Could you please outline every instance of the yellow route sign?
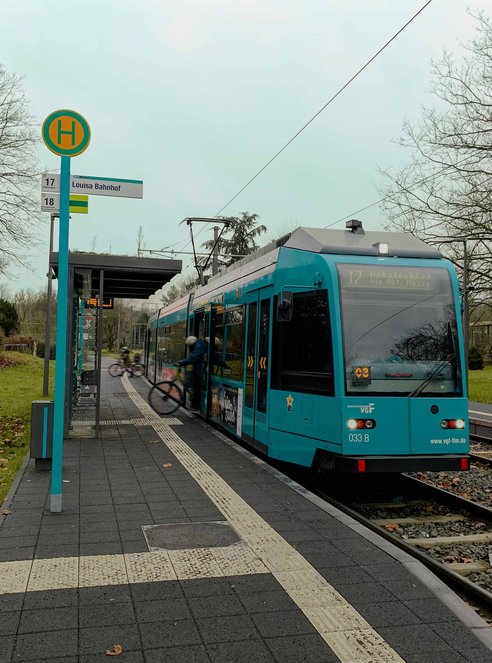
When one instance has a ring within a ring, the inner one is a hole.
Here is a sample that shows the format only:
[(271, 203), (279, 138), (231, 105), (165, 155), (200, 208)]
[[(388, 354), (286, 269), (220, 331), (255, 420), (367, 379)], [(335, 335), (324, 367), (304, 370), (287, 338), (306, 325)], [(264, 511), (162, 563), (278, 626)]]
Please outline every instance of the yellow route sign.
[(53, 152), (58, 155), (71, 157), (80, 154), (88, 147), (91, 135), (90, 128), (86, 120), (79, 113), (69, 110), (63, 109), (51, 113), (45, 120), (42, 127), (42, 133), (43, 139), (47, 147)]
[(73, 213), (88, 214), (88, 196), (84, 195), (70, 194), (69, 212)]

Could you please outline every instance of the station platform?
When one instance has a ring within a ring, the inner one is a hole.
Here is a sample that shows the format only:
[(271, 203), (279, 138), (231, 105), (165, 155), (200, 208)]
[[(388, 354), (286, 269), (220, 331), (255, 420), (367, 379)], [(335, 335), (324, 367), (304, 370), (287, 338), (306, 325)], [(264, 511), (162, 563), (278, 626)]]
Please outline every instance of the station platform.
[(148, 386), (143, 379), (113, 378), (103, 377), (101, 439), (73, 438), (65, 441), (63, 511), (57, 515), (49, 512), (49, 473), (35, 470), (32, 460), (24, 463), (0, 518), (0, 663), (19, 661), (65, 663), (115, 660), (136, 663), (269, 663), (397, 663), (492, 663), (492, 631), (474, 611), (418, 562), (323, 501), (201, 421), (181, 410), (173, 417), (159, 418), (145, 402)]

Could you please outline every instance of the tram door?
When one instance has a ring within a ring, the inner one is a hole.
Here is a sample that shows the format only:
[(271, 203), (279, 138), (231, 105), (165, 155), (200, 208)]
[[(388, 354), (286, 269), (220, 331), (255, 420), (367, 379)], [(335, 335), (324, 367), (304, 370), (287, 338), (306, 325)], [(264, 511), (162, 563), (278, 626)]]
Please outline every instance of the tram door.
[(202, 364), (198, 369), (201, 373), (201, 386), (200, 411), (203, 416), (206, 416), (208, 399), (208, 385), (209, 363), (209, 359), (208, 344), (205, 339), (209, 337), (210, 319), (210, 312), (202, 309), (195, 312), (191, 328), (192, 334), (204, 343), (204, 352), (202, 360)]
[(245, 339), (245, 386), (242, 429), (244, 437), (256, 447), (266, 452), (268, 447), (268, 383), (270, 348), (271, 324), (272, 288), (267, 288), (251, 293), (247, 305), (247, 325)]

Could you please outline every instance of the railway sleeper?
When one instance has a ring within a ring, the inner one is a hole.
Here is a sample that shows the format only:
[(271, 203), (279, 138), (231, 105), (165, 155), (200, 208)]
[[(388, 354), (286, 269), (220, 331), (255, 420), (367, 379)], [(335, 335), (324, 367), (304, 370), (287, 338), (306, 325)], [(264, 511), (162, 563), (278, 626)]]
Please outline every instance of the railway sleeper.
[(481, 534), (477, 534), (445, 537), (423, 538), (415, 538), (407, 539), (406, 542), (412, 545), (424, 548), (431, 548), (435, 546), (443, 546), (460, 544), (465, 543), (487, 543), (492, 542), (492, 533), (483, 533)]

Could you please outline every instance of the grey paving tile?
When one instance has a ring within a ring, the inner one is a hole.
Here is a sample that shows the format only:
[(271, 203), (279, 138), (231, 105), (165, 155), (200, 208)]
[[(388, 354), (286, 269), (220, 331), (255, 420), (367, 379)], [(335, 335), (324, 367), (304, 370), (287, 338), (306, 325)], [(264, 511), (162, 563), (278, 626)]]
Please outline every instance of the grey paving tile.
[(233, 594), (225, 594), (218, 601), (216, 596), (208, 596), (188, 597), (188, 603), (194, 618), (212, 617), (236, 615), (245, 613), (245, 608), (239, 599)]
[(135, 609), (138, 623), (163, 621), (164, 620), (173, 620), (188, 619), (192, 616), (189, 609), (187, 600), (184, 598), (153, 600), (135, 602)]
[[(405, 659), (406, 663), (468, 663), (466, 659), (457, 652), (447, 652), (444, 654), (439, 654), (439, 652), (435, 652), (427, 654), (420, 653), (416, 654), (408, 653), (405, 654)], [(481, 659), (475, 663), (484, 663), (483, 659)]]
[(33, 559), (35, 550), (34, 546), (30, 547), (14, 548), (5, 548), (0, 550), (0, 562), (15, 561), (26, 560)]
[[(79, 659), (78, 656), (68, 656), (70, 657), (52, 658), (49, 659), (49, 663), (79, 663)], [(39, 659), (31, 660), (30, 663), (47, 663), (47, 659), (43, 658), (45, 659)]]
[(15, 594), (6, 594), (0, 595), (0, 619), (3, 617), (2, 613), (19, 610), (20, 611), (22, 607), (24, 599), (24, 593), (17, 593)]
[(79, 549), (78, 544), (69, 544), (67, 545), (37, 545), (35, 552), (35, 558), (40, 559), (46, 559), (60, 557), (77, 557), (79, 553)]
[(414, 579), (409, 571), (402, 565), (395, 561), (394, 562), (370, 565), (363, 564), (361, 568), (378, 581), (390, 582), (393, 581), (405, 581)]
[(269, 638), (265, 639), (265, 643), (272, 653), (278, 663), (339, 663), (339, 660), (318, 633), (314, 635), (302, 635), (294, 636)]
[(306, 553), (302, 553), (304, 558), (315, 568), (335, 567), (354, 566), (354, 560), (346, 554), (341, 552), (327, 553), (308, 552)]
[(79, 588), (78, 592), (80, 605), (87, 604), (108, 604), (116, 602), (130, 602), (131, 600), (130, 588), (135, 586), (123, 585), (114, 585), (112, 586), (91, 587)]
[(232, 616), (226, 616), (205, 618), (196, 620), (201, 635), (205, 644), (221, 642), (241, 641), (251, 639), (255, 640), (260, 638), (258, 632), (251, 618), (246, 615), (236, 615)]
[(430, 628), (426, 624), (416, 625), (381, 627), (378, 629), (383, 638), (393, 647), (397, 649), (403, 658), (409, 653), (418, 653), (443, 652), (442, 658), (445, 659), (444, 653), (451, 652), (452, 648)]
[(146, 663), (210, 663), (210, 659), (203, 645), (191, 645), (193, 646), (174, 647), (159, 649), (145, 650), (144, 654)]
[(143, 648), (145, 650), (171, 647), (176, 646), (201, 644), (201, 639), (196, 626), (192, 620), (180, 620), (176, 621), (170, 620), (164, 620), (166, 621), (152, 622), (140, 624), (140, 629)]
[(404, 601), (404, 605), (416, 615), (422, 622), (433, 624), (441, 622), (449, 622), (456, 621), (455, 615), (442, 603), (436, 599), (433, 598), (429, 599), (417, 599), (406, 601)]
[(15, 638), (14, 636), (0, 636), (0, 663), (11, 663), (13, 648), (14, 648)]
[(79, 593), (78, 589), (65, 589), (61, 590), (26, 592), (23, 608), (25, 610), (43, 610), (52, 608), (67, 607), (74, 607), (78, 605)]
[(369, 602), (374, 603), (389, 602), (395, 600), (395, 598), (382, 584), (375, 582), (370, 583), (366, 583), (342, 585), (337, 585), (337, 590), (347, 601), (356, 606), (362, 605)]
[(108, 603), (95, 605), (93, 604), (85, 604), (80, 606), (79, 611), (79, 624), (81, 628), (116, 625), (129, 624), (136, 623), (135, 612), (132, 602), (119, 602), (113, 601)]
[(340, 585), (357, 584), (368, 582), (373, 583), (375, 579), (358, 566), (353, 566), (352, 566), (317, 568), (317, 571), (331, 584), (336, 588)]
[(79, 648), (80, 654), (103, 654), (106, 650), (110, 650), (115, 644), (120, 644), (124, 651), (141, 650), (140, 636), (136, 624), (127, 624), (125, 625), (114, 625), (101, 627), (83, 628), (79, 629)]
[(314, 633), (315, 629), (300, 610), (280, 611), (252, 614), (251, 617), (262, 637), (281, 637)]
[(412, 579), (406, 580), (385, 582), (387, 581), (381, 581), (381, 585), (397, 598), (403, 601), (417, 599), (428, 598), (432, 598), (435, 596), (426, 587), (417, 581)]
[(224, 578), (208, 578), (206, 579), (202, 579), (181, 581), (181, 586), (184, 593), (187, 597), (200, 596), (222, 596), (228, 594), (232, 594), (233, 590), (228, 579)]
[(83, 556), (103, 555), (107, 555), (122, 554), (122, 549), (121, 542), (117, 541), (106, 543), (80, 543), (80, 555)]
[(421, 624), (422, 622), (416, 614), (400, 602), (395, 600), (387, 602), (365, 602), (356, 606), (358, 612), (368, 621), (371, 626), (375, 628), (391, 626), (402, 626), (414, 624)]
[(446, 643), (455, 650), (467, 657), (469, 650), (481, 650), (483, 655), (486, 655), (488, 651), (485, 647), (475, 636), (472, 632), (459, 622), (451, 623), (436, 623), (429, 626), (435, 634), (436, 634)]
[(78, 636), (76, 628), (68, 630), (60, 630), (51, 632), (33, 633), (18, 635), (16, 641), (14, 653), (14, 661), (20, 661), (35, 660), (41, 658), (52, 660), (58, 657), (74, 656), (77, 655), (78, 645)]
[(37, 534), (29, 536), (17, 537), (13, 537), (1, 536), (1, 530), (0, 532), (0, 549), (23, 548), (32, 548), (36, 545), (37, 539)]
[(0, 615), (0, 636), (12, 635), (16, 634), (21, 614), (20, 610), (18, 611), (6, 611)]
[(256, 574), (254, 575), (250, 575), (230, 577), (228, 579), (230, 585), (234, 592), (238, 593), (240, 595), (244, 593), (255, 593), (263, 591), (283, 591), (282, 587), (274, 577), (270, 574)]
[(260, 591), (252, 593), (243, 593), (239, 595), (241, 603), (249, 614), (256, 613), (280, 611), (293, 610), (298, 610), (298, 607), (285, 591)]
[(76, 629), (78, 626), (78, 608), (75, 606), (65, 606), (61, 607), (23, 610), (19, 626), (19, 633), (40, 633), (48, 631), (52, 631), (68, 629)]
[(142, 651), (131, 651), (125, 650), (120, 656), (113, 659), (104, 653), (96, 654), (83, 655), (78, 658), (79, 663), (106, 663), (109, 661), (114, 660), (129, 663), (144, 663), (144, 657)]
[(164, 582), (142, 583), (131, 584), (130, 589), (133, 599), (136, 602), (144, 601), (163, 600), (182, 598), (183, 594), (182, 584), (178, 581), (168, 581)]
[(206, 647), (211, 661), (215, 663), (250, 663), (254, 662), (269, 663), (275, 660), (263, 641), (249, 639), (244, 641), (210, 644)]
[(104, 530), (88, 532), (83, 530), (80, 534), (80, 544), (83, 545), (87, 544), (104, 543), (115, 542), (120, 540), (119, 532), (117, 528), (109, 528)]

